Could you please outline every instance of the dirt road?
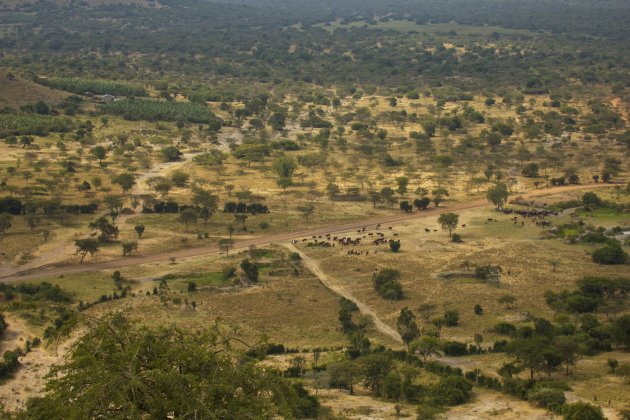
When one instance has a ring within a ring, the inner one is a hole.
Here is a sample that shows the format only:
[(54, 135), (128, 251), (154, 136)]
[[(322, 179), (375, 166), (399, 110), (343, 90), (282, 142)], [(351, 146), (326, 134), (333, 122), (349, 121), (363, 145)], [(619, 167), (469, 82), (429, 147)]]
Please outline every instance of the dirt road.
[(291, 251), (300, 254), (302, 264), (317, 277), (324, 286), (335, 293), (355, 303), (362, 314), (370, 316), (373, 320), (375, 328), (380, 332), (391, 338), (397, 342), (402, 343), (402, 338), (396, 330), (383, 322), (369, 307), (355, 297), (344, 287), (342, 283), (338, 281), (333, 277), (328, 276), (322, 271), (317, 262), (291, 244), (285, 244), (283, 245)]
[[(389, 225), (404, 222), (408, 220), (427, 217), (434, 217), (443, 211), (459, 211), (482, 207), (491, 205), (484, 198), (465, 202), (453, 203), (447, 206), (408, 213), (398, 213), (390, 215), (374, 217), (361, 220), (340, 223), (296, 231), (257, 237), (239, 241), (235, 243), (234, 250), (240, 250), (247, 249), (251, 246), (262, 246), (274, 243), (281, 243), (298, 238), (337, 233), (350, 231), (377, 224)], [(109, 269), (116, 269), (158, 262), (167, 261), (171, 258), (181, 259), (186, 258), (219, 254), (218, 246), (208, 247), (188, 248), (148, 255), (137, 256), (96, 263), (87, 263), (61, 267), (52, 265), (39, 267), (14, 273), (0, 277), (0, 281), (9, 281), (21, 279), (35, 279), (45, 276), (57, 276), (91, 272)], [(590, 184), (586, 185), (573, 185), (536, 190), (517, 195), (527, 200), (537, 197), (586, 189), (612, 187), (619, 185), (613, 184)]]

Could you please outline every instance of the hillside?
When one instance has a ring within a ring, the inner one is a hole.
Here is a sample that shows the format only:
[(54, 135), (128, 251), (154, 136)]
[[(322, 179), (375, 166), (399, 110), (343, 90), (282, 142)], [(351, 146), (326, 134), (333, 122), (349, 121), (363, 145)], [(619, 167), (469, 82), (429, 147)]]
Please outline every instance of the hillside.
[(34, 83), (16, 75), (5, 69), (0, 69), (0, 108), (8, 107), (17, 108), (27, 104), (39, 101), (43, 101), (50, 104), (56, 104), (64, 98), (70, 95), (65, 92), (48, 88)]

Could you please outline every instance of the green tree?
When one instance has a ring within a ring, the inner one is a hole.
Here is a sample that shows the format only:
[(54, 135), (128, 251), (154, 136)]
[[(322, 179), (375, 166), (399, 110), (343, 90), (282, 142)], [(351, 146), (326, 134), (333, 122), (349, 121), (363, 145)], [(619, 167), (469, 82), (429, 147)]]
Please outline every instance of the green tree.
[(318, 402), (299, 385), (294, 385), (273, 369), (260, 367), (235, 351), (232, 344), (239, 340), (234, 334), (220, 331), (218, 325), (204, 331), (190, 332), (170, 326), (151, 329), (134, 325), (120, 315), (113, 316), (91, 322), (84, 328), (87, 333), (74, 345), (66, 362), (52, 368), (45, 396), (31, 401), (21, 416), (25, 418), (66, 418), (70, 419), (105, 418), (187, 418), (192, 413), (199, 418), (293, 418), (316, 417)]
[(129, 256), (131, 255), (133, 251), (137, 251), (138, 247), (138, 243), (135, 241), (128, 241), (122, 243), (123, 256)]
[(507, 201), (508, 195), (509, 195), (507, 187), (504, 183), (499, 182), (492, 187), (488, 189), (487, 194), (487, 199), (495, 205), (498, 210), (502, 209), (504, 205)]
[(407, 177), (397, 177), (396, 180), (397, 186), (398, 186), (396, 191), (402, 197), (407, 192), (407, 188), (409, 183), (409, 178)]
[(223, 238), (224, 239), (220, 239), (218, 244), (220, 251), (225, 252), (227, 257), (228, 255), (229, 257), (229, 250), (233, 248), (235, 242), (231, 239), (227, 239)]
[(194, 188), (193, 191), (193, 195), (192, 200), (194, 204), (201, 207), (200, 216), (204, 221), (204, 224), (207, 226), (208, 221), (216, 211), (218, 208), (218, 198), (216, 195), (212, 195), (210, 192), (200, 188)]
[(366, 386), (374, 392), (376, 396), (381, 396), (383, 382), (387, 374), (392, 370), (393, 364), (392, 360), (387, 354), (379, 353), (373, 353), (375, 354), (370, 354), (361, 358), (361, 364), (363, 372), (363, 381)]
[(438, 207), (440, 203), (444, 201), (444, 197), (445, 197), (449, 196), (449, 192), (446, 189), (442, 188), (438, 188), (432, 191), (433, 196), (432, 200), (435, 205), (435, 207)]
[(99, 250), (99, 241), (91, 238), (87, 238), (85, 239), (81, 239), (75, 240), (76, 254), (80, 254), (81, 258), (80, 263), (82, 264), (83, 260), (87, 255), (94, 256)]
[(576, 338), (572, 336), (560, 336), (555, 338), (554, 342), (554, 346), (560, 355), (566, 367), (566, 375), (569, 375), (570, 371), (569, 372), (570, 366), (575, 366), (581, 355), (585, 350), (580, 344)]
[(415, 315), (413, 313), (407, 306), (401, 310), (396, 322), (396, 326), (397, 330), (406, 346), (408, 351), (411, 342), (419, 337), (420, 333), (420, 330), (417, 324)]
[(506, 348), (506, 352), (515, 358), (518, 365), (522, 367), (530, 370), (530, 378), (533, 379), (535, 371), (543, 366), (545, 362), (544, 353), (548, 345), (548, 339), (545, 337), (533, 337), (529, 338), (515, 340), (509, 343)]
[(125, 195), (136, 183), (135, 179), (135, 175), (130, 173), (122, 173), (112, 178), (112, 183), (120, 186)]
[(107, 151), (104, 147), (99, 145), (95, 147), (90, 150), (90, 154), (100, 161), (101, 163), (107, 156)]
[(187, 208), (180, 212), (180, 213), (178, 218), (179, 222), (185, 224), (185, 231), (188, 232), (188, 228), (189, 224), (196, 224), (197, 222), (197, 214), (195, 210), (191, 208)]
[(103, 242), (110, 242), (114, 240), (118, 237), (119, 231), (118, 227), (109, 222), (105, 217), (100, 217), (94, 221), (89, 224), (89, 227), (99, 232), (99, 240)]
[(161, 152), (164, 161), (171, 162), (180, 161), (181, 157), (183, 154), (177, 147), (173, 146), (169, 146), (162, 149)]
[(416, 353), (422, 356), (424, 363), (426, 363), (429, 357), (435, 356), (439, 356), (441, 353), (442, 343), (438, 338), (431, 336), (427, 335), (423, 335), (422, 337), (412, 342), (410, 347), (412, 353)]
[(139, 239), (141, 239), (143, 234), (145, 231), (145, 227), (143, 224), (139, 224), (135, 226), (134, 225), (134, 230), (135, 230), (137, 234)]
[(181, 188), (185, 187), (188, 182), (190, 178), (190, 175), (182, 171), (176, 171), (171, 174), (171, 180), (175, 186)]
[(12, 226), (12, 222), (13, 218), (10, 214), (6, 213), (2, 213), (1, 215), (0, 213), (0, 233), (4, 233), (9, 230)]
[(453, 236), (452, 235), (452, 231), (456, 229), (458, 225), (459, 221), (459, 215), (452, 213), (443, 213), (439, 216), (438, 221), (443, 229), (449, 231), (449, 237)]
[(272, 165), (272, 169), (279, 178), (283, 178), (292, 179), (294, 172), (297, 167), (297, 163), (293, 158), (284, 156), (275, 160)]

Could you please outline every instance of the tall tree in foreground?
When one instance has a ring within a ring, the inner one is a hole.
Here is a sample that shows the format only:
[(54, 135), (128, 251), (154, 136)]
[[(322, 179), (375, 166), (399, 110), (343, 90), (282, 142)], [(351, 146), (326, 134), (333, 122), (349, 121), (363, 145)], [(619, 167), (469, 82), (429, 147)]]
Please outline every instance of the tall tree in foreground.
[(206, 418), (210, 419), (263, 418), (293, 418), (316, 417), (319, 403), (299, 385), (290, 383), (275, 370), (261, 367), (236, 352), (231, 345), (239, 340), (235, 337), (227, 336), (217, 327), (194, 333), (171, 327), (151, 329), (134, 325), (121, 315), (115, 315), (91, 322), (86, 334), (73, 347), (65, 364), (53, 367), (46, 386), (46, 393), (43, 397), (32, 400), (18, 418)]

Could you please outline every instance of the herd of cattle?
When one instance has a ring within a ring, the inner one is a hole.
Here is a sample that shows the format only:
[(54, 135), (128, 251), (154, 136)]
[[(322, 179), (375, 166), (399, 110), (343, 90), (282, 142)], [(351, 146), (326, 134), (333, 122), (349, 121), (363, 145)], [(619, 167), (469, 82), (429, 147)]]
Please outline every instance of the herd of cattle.
[[(302, 243), (309, 247), (314, 247), (333, 248), (337, 245), (344, 247), (355, 247), (366, 244), (376, 246), (387, 244), (398, 241), (398, 233), (392, 232), (392, 237), (388, 238), (386, 233), (382, 232), (382, 228), (385, 232), (393, 231), (393, 226), (383, 228), (380, 224), (376, 224), (374, 232), (366, 231), (367, 227), (363, 227), (357, 230), (358, 236), (354, 237), (350, 236), (333, 236), (329, 233), (322, 235), (314, 235), (309, 238), (297, 239), (292, 240), (292, 244)], [(533, 220), (538, 227), (547, 227), (551, 225), (551, 221), (546, 218), (552, 216), (558, 216), (557, 212), (547, 210), (529, 209), (524, 210), (514, 209), (503, 209), (502, 212), (506, 215), (516, 215), (510, 219), (516, 226), (520, 223), (523, 227), (527, 219)], [(361, 250), (351, 249), (347, 251), (347, 255), (369, 255), (370, 250)], [(437, 229), (424, 228), (426, 233), (437, 232)], [(498, 220), (493, 218), (488, 218), (486, 224), (489, 222), (498, 222)], [(467, 224), (461, 224), (461, 228), (466, 228)], [(377, 253), (377, 249), (372, 252)]]

